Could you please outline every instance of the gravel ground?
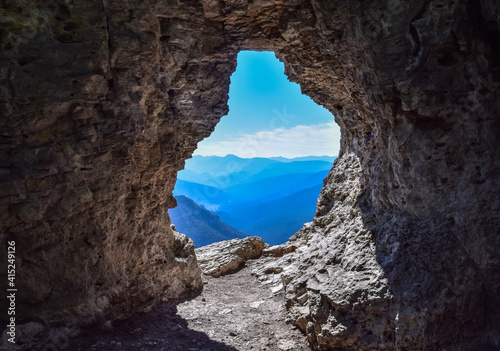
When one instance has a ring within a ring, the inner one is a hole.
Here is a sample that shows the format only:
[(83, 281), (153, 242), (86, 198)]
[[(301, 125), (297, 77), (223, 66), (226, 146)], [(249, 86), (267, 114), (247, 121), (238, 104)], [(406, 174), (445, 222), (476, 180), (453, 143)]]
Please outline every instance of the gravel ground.
[(251, 273), (251, 269), (259, 268), (259, 259), (248, 261), (247, 266), (235, 273), (216, 278), (206, 276), (203, 291), (186, 297), (178, 302), (159, 305), (152, 313), (135, 315), (125, 320), (116, 322), (108, 329), (85, 329), (66, 349), (78, 351), (99, 350), (180, 350), (184, 351), (235, 350), (242, 351), (251, 350), (282, 351), (311, 350), (304, 336), (292, 326), (285, 323), (284, 299), (281, 291), (273, 293), (270, 288), (260, 283)]

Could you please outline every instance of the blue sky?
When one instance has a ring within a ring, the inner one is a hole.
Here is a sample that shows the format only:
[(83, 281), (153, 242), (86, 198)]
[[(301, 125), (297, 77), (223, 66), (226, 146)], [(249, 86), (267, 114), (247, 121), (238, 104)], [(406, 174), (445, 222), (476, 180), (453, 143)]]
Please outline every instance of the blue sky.
[(340, 140), (339, 127), (335, 124), (333, 115), (327, 110), (313, 102), (309, 97), (302, 95), (298, 84), (289, 82), (284, 74), (284, 65), (275, 56), (273, 52), (242, 51), (238, 55), (237, 67), (231, 78), (229, 97), (229, 114), (223, 117), (210, 137), (200, 142), (194, 155), (213, 155), (222, 156), (233, 154), (243, 158), (280, 156), (290, 158), (304, 156), (338, 155)]

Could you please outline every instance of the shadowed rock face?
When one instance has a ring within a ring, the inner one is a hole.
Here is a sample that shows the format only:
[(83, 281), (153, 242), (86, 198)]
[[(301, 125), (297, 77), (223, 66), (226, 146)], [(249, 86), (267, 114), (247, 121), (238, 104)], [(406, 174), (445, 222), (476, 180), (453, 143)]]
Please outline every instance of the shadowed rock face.
[(201, 280), (188, 241), (173, 234), (166, 210), (176, 205), (171, 193), (177, 174), (200, 140), (209, 135), (227, 108), (229, 81), (240, 49), (273, 50), (285, 63), (287, 77), (301, 84), (304, 93), (333, 112), (342, 130), (341, 152), (321, 192), (314, 222), (299, 233), (301, 245), (284, 271), (290, 319), (305, 331), (316, 349), (482, 350), (499, 348), (500, 289), (499, 222), (500, 160), (494, 147), (500, 144), (499, 50), (500, 9), (496, 1), (381, 1), (194, 1), (186, 0), (148, 1), (39, 1), (37, 7), (27, 0), (5, 2), (0, 13), (2, 48), (0, 52), (0, 182), (0, 225), (2, 241), (16, 239), (18, 301), (18, 321), (40, 317), (49, 322), (79, 323), (122, 317), (132, 310), (146, 310), (160, 300), (174, 298), (185, 291), (199, 287)]

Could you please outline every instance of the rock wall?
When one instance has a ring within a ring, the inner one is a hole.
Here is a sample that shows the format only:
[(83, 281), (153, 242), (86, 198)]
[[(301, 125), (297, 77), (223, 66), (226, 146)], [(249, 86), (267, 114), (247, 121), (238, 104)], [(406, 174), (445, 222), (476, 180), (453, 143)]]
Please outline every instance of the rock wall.
[[(500, 348), (499, 334), (500, 320), (498, 275), (500, 262), (495, 257), (499, 244), (498, 196), (500, 187), (498, 176), (499, 160), (491, 147), (499, 142), (498, 52), (492, 41), (498, 39), (498, 9), (465, 2), (430, 1), (408, 4), (394, 1), (387, 4), (363, 3), (364, 15), (354, 10), (357, 4), (336, 8), (339, 18), (351, 18), (353, 22), (342, 27), (342, 39), (332, 61), (343, 62), (344, 68), (333, 72), (340, 77), (348, 95), (347, 102), (334, 102), (332, 107), (343, 132), (341, 156), (328, 176), (317, 204), (317, 212), (313, 224), (302, 233), (308, 242), (308, 248), (285, 275), (290, 316), (306, 314), (304, 329), (317, 349), (360, 349), (491, 350)], [(324, 26), (336, 28), (336, 20), (325, 15)], [(311, 87), (306, 90), (319, 101), (326, 101)]]
[(495, 1), (436, 0), (400, 1), (245, 0), (87, 1), (39, 1), (36, 6), (26, 0), (13, 0), (1, 5), (2, 47), (0, 54), (1, 106), (0, 193), (2, 243), (15, 238), (18, 258), (19, 318), (26, 321), (43, 316), (48, 322), (83, 323), (103, 318), (113, 319), (200, 286), (199, 270), (193, 268), (192, 252), (186, 240), (176, 240), (165, 211), (176, 204), (171, 194), (177, 174), (200, 140), (209, 135), (221, 116), (226, 113), (229, 80), (240, 49), (273, 50), (285, 63), (287, 77), (301, 84), (303, 92), (333, 112), (342, 130), (341, 153), (324, 185), (314, 222), (299, 234), (302, 246), (284, 272), (290, 318), (303, 329), (316, 349), (482, 350), (499, 348), (500, 301), (499, 218), (500, 158), (493, 148), (499, 144), (500, 8)]
[[(201, 36), (200, 23), (155, 14), (152, 6), (139, 2), (128, 5), (120, 1), (40, 1), (36, 7), (31, 1), (9, 1), (2, 10), (2, 47), (0, 58), (2, 95), (1, 142), (1, 241), (16, 239), (17, 254), (18, 321), (43, 318), (50, 322), (78, 323), (122, 317), (132, 310), (144, 310), (161, 300), (177, 297), (181, 292), (201, 287), (201, 274), (194, 257), (194, 247), (175, 237), (171, 229), (167, 209), (176, 205), (172, 194), (177, 172), (202, 138), (208, 135), (222, 114), (227, 113), (226, 105), (229, 75), (223, 73), (234, 69), (234, 62), (217, 62), (217, 55), (206, 61), (195, 36)], [(165, 2), (157, 11), (168, 14), (175, 8)], [(202, 17), (201, 7), (197, 16)]]

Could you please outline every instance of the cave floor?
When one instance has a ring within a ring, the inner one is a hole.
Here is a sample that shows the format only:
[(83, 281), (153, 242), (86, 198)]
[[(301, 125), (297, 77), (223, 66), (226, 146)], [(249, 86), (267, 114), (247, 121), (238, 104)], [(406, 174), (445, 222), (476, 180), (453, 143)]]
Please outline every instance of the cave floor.
[(247, 262), (247, 266), (235, 273), (216, 278), (206, 276), (203, 291), (186, 297), (178, 301), (161, 305), (154, 309), (151, 313), (135, 315), (125, 320), (115, 322), (111, 328), (103, 329), (86, 329), (71, 343), (68, 349), (77, 351), (98, 350), (162, 350), (205, 351), (225, 350), (240, 351), (253, 350), (280, 351), (311, 350), (306, 338), (294, 327), (285, 323), (285, 311), (282, 291), (272, 291), (269, 287), (262, 284), (251, 274), (252, 269), (258, 268), (261, 263), (258, 259)]

